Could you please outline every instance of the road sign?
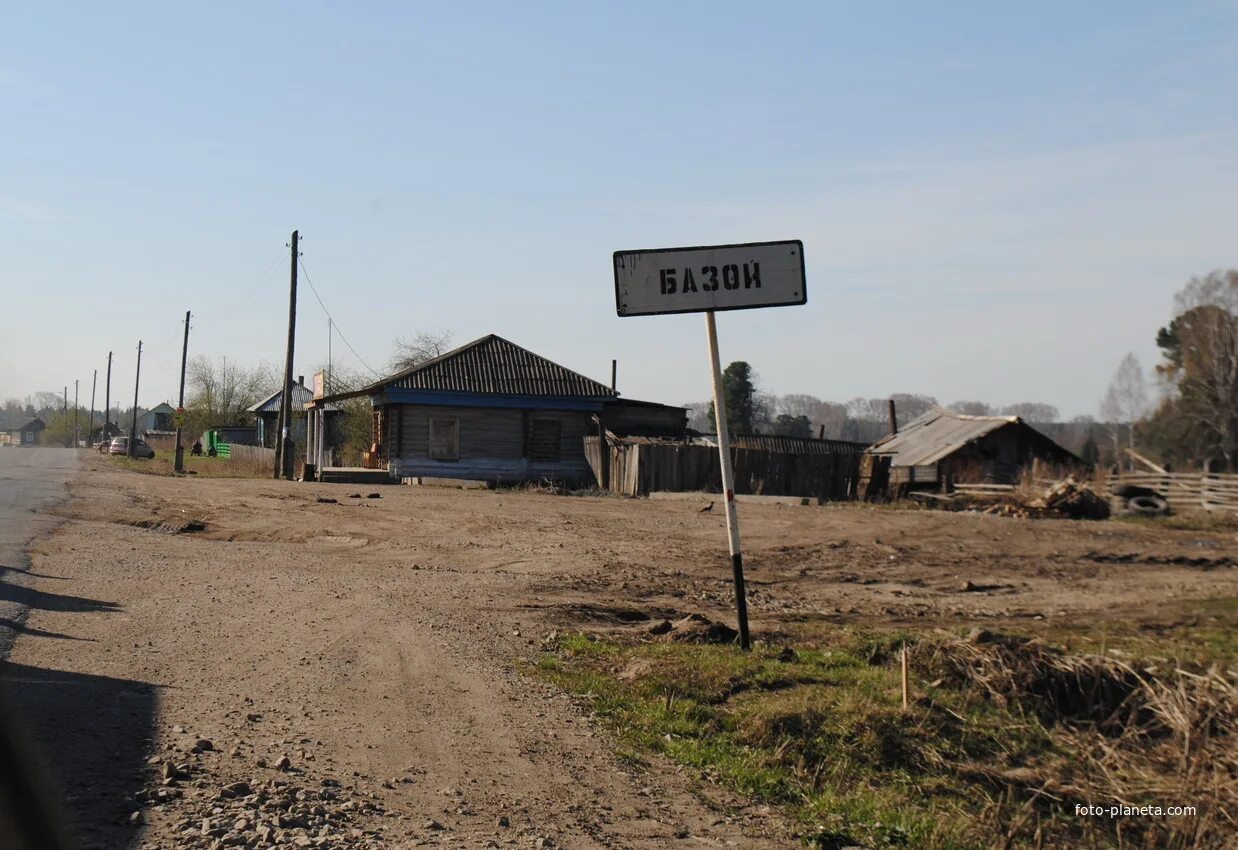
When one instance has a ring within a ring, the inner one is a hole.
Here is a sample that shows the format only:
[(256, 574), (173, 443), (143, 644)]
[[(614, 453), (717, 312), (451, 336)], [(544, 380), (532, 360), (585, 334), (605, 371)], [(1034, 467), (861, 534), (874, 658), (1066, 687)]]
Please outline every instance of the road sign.
[(625, 316), (729, 310), (805, 304), (806, 290), (803, 244), (798, 240), (614, 252), (613, 258), (617, 315)]
[(803, 245), (798, 239), (789, 241), (615, 252), (613, 257), (617, 314), (621, 317), (689, 312), (705, 312), (726, 521), (733, 572), (740, 645), (745, 650), (750, 648), (750, 639), (743, 566), (730, 451), (726, 406), (717, 339), (715, 311), (806, 304), (806, 288)]

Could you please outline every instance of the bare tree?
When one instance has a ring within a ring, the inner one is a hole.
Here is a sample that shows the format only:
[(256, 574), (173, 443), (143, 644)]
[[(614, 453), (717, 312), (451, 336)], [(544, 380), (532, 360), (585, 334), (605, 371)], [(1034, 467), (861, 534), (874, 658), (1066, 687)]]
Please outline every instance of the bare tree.
[(1041, 402), (1020, 402), (1002, 407), (1002, 415), (1017, 416), (1027, 422), (1034, 423), (1052, 423), (1060, 420), (1060, 411), (1053, 405)]
[(810, 394), (787, 394), (777, 399), (773, 409), (775, 418), (784, 415), (793, 417), (806, 416), (810, 422), (813, 436), (817, 435), (823, 426), (828, 437), (835, 439), (842, 438), (847, 420), (847, 412), (845, 406), (836, 402), (824, 401)]
[(279, 380), (274, 369), (268, 364), (247, 368), (225, 358), (217, 361), (200, 354), (189, 361), (187, 372), (187, 420), (190, 433), (213, 426), (224, 425), (251, 424), (248, 409), (278, 388)]
[(898, 419), (900, 423), (906, 423), (937, 407), (938, 403), (935, 397), (921, 394), (907, 393), (895, 393), (890, 396), (890, 400), (894, 401)]
[(1135, 449), (1135, 423), (1147, 414), (1149, 406), (1146, 377), (1134, 353), (1128, 353), (1121, 362), (1101, 402), (1100, 411), (1102, 419), (1109, 423), (1116, 456), (1121, 457), (1121, 443), (1120, 427), (1123, 423), (1127, 426), (1129, 449)]
[(981, 416), (986, 416), (993, 415), (994, 411), (993, 407), (987, 403), (979, 401), (956, 401), (949, 406), (949, 409), (964, 415)]
[(687, 428), (703, 433), (711, 433), (714, 429), (714, 425), (710, 417), (711, 403), (707, 401), (691, 402), (683, 405), (688, 411), (688, 417)]
[(410, 338), (401, 337), (396, 340), (390, 363), (391, 369), (396, 372), (404, 371), (422, 363), (440, 356), (450, 350), (450, 346), (453, 335), (453, 331), (419, 331)]

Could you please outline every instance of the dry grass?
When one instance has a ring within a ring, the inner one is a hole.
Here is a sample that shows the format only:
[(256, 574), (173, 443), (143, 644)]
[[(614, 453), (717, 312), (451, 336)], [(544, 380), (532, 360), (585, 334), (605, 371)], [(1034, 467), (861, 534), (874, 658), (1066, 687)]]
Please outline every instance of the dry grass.
[[(270, 478), (273, 472), (273, 466), (264, 460), (241, 458), (224, 458), (190, 455), (185, 455), (185, 474), (209, 478)], [(174, 452), (158, 450), (154, 459), (139, 459), (122, 456), (107, 456), (107, 461), (116, 466), (140, 473), (170, 476), (174, 475)]]
[[(1173, 848), (1223, 848), (1238, 829), (1238, 748), (1233, 739), (1238, 720), (1238, 690), (1233, 673), (1218, 666), (1193, 671), (1174, 664), (1138, 665), (1098, 655), (1071, 655), (1034, 640), (1014, 639), (998, 635), (978, 635), (976, 640), (947, 642), (934, 647), (928, 663), (975, 697), (1034, 718), (1051, 729), (1062, 755), (1023, 770), (976, 771), (1003, 790), (990, 817), (1006, 826), (998, 835), (1014, 834), (1034, 822), (1038, 840), (1070, 830), (1080, 837), (1080, 845)], [(1074, 804), (1097, 806), (1195, 806), (1195, 817), (1080, 818), (1071, 830), (1064, 822)]]
[[(803, 839), (812, 846), (947, 850), (1076, 848), (1230, 850), (1238, 804), (1238, 691), (1232, 671), (1160, 661), (1143, 663), (1060, 650), (1041, 641), (979, 631), (967, 639), (933, 634), (877, 633), (843, 628), (822, 634), (821, 649), (760, 647), (749, 654), (727, 647), (581, 635), (555, 637), (539, 669), (545, 676), (584, 697), (593, 711), (614, 724), (627, 744), (661, 753), (754, 797), (785, 805), (804, 825)], [(1192, 816), (1080, 815), (1077, 806), (1194, 806)], [(909, 708), (899, 705), (897, 648), (906, 640), (911, 648), (915, 681)]]

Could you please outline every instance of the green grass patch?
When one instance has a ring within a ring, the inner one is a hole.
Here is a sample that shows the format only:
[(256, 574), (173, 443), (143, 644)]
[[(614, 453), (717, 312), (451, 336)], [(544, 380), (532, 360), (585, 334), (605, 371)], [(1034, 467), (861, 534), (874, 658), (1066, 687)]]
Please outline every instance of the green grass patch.
[(564, 636), (538, 663), (538, 674), (584, 699), (600, 719), (618, 731), (624, 749), (655, 752), (697, 769), (705, 776), (761, 800), (786, 806), (803, 825), (805, 841), (816, 846), (915, 847), (924, 850), (954, 850), (989, 847), (991, 838), (980, 825), (982, 814), (995, 805), (991, 791), (960, 768), (973, 764), (1023, 765), (1053, 751), (1050, 737), (1038, 723), (948, 690), (934, 688), (910, 710), (902, 710), (897, 650), (903, 635), (840, 630), (829, 648), (783, 653), (765, 647), (746, 653), (732, 647), (673, 643), (623, 643), (576, 634)]
[(1102, 654), (1119, 658), (1179, 661), (1191, 666), (1208, 667), (1216, 664), (1231, 668), (1238, 659), (1238, 599), (1229, 595), (1166, 604), (1153, 611), (1144, 612), (1137, 618), (1105, 618), (1097, 620), (1055, 624), (1037, 631), (1035, 636), (1077, 652)]
[[(271, 477), (274, 465), (249, 459), (196, 456), (190, 455), (187, 446), (184, 458), (185, 474), (207, 478), (254, 478)], [(170, 476), (174, 475), (174, 450), (156, 450), (156, 456), (151, 459), (130, 458), (123, 455), (106, 455), (107, 462), (116, 467), (139, 473)]]

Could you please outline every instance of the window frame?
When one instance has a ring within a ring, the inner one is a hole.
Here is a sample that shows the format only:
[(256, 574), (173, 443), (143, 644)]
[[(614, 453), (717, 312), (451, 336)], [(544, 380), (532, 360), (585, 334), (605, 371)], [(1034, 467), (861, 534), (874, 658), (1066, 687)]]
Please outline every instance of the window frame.
[[(460, 457), (460, 417), (432, 416), (428, 418), (427, 435), (427, 454), (429, 459), (439, 461), (458, 461)], [(436, 432), (443, 427), (451, 428), (451, 445), (452, 451), (450, 455), (437, 455), (435, 444)]]
[[(529, 421), (528, 450), (528, 458), (531, 463), (562, 463), (562, 445), (563, 423), (561, 419), (550, 417), (532, 417)], [(555, 426), (556, 438), (554, 445), (553, 457), (537, 457), (536, 448), (535, 432), (539, 423), (544, 423)]]

